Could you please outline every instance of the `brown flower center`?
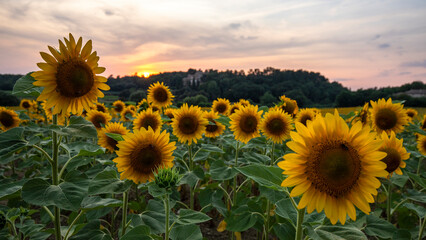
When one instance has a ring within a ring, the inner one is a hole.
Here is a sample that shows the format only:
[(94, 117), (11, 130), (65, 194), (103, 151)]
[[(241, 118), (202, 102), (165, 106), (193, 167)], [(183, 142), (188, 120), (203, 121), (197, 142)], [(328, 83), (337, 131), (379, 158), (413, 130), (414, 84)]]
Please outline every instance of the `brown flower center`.
[(292, 102), (294, 101), (286, 101), (284, 105), (283, 106), (283, 110), (288, 113), (292, 115), (293, 113), (294, 115), (294, 109), (295, 111), (296, 105)]
[(26, 101), (22, 103), (22, 107), (26, 109), (30, 108), (30, 104)]
[(258, 122), (255, 116), (250, 115), (246, 116), (248, 115), (244, 116), (243, 115), (239, 123), (239, 126), (242, 131), (246, 133), (252, 133), (256, 131), (257, 130)]
[(221, 114), (225, 113), (227, 109), (227, 105), (224, 103), (220, 103), (216, 105), (216, 111)]
[(206, 127), (206, 131), (211, 133), (215, 133), (213, 132), (217, 131), (218, 127), (216, 124), (216, 123), (217, 122), (212, 119), (208, 119), (209, 123)]
[(92, 123), (93, 123), (95, 127), (99, 129), (102, 128), (101, 124), (105, 125), (106, 123), (106, 118), (104, 116), (97, 114), (99, 115), (97, 115), (92, 119)]
[(132, 168), (138, 172), (141, 173), (145, 174), (149, 174), (158, 167), (161, 163), (162, 156), (161, 153), (158, 148), (151, 144), (146, 144), (148, 145), (143, 145), (138, 148), (137, 148), (130, 154), (131, 164)]
[(155, 100), (162, 103), (162, 102), (166, 102), (168, 99), (168, 97), (167, 90), (162, 87), (160, 88), (155, 89), (153, 93), (154, 97)]
[(287, 129), (286, 123), (280, 118), (277, 117), (270, 120), (266, 123), (266, 127), (271, 134), (276, 135), (280, 135), (284, 133)]
[(191, 116), (186, 116), (182, 118), (181, 118), (179, 122), (179, 128), (182, 133), (190, 135), (196, 132), (198, 128), (198, 124), (199, 126), (197, 119)]
[(139, 128), (144, 127), (142, 128), (148, 129), (148, 127), (151, 127), (155, 132), (157, 129), (159, 124), (157, 120), (157, 119), (152, 116), (145, 116), (142, 120)]
[(106, 110), (105, 107), (103, 105), (97, 104), (96, 107), (97, 111), (104, 112), (105, 114)]
[(83, 96), (87, 94), (92, 88), (94, 84), (94, 75), (91, 69), (84, 61), (78, 60), (68, 60), (58, 65), (56, 76), (57, 87), (56, 90), (58, 92), (63, 96), (71, 98), (75, 98)]
[(399, 153), (395, 149), (391, 148), (385, 148), (380, 150), (387, 153), (387, 156), (381, 160), (381, 161), (385, 162), (387, 166), (385, 170), (390, 173), (394, 172), (400, 165), (401, 161), (401, 157)]
[(312, 117), (308, 114), (304, 114), (304, 116), (303, 114), (300, 120), (300, 122), (306, 126), (307, 121), (310, 120), (312, 121)]
[(333, 140), (335, 141), (324, 142), (312, 147), (312, 154), (308, 157), (313, 161), (308, 161), (306, 169), (308, 178), (312, 183), (315, 188), (337, 198), (346, 194), (356, 185), (361, 172), (361, 163), (359, 155), (355, 149), (343, 140)]
[(116, 105), (115, 106), (115, 111), (119, 113), (123, 111), (124, 108), (122, 104), (118, 104)]
[(398, 118), (395, 112), (390, 109), (386, 108), (383, 108), (378, 111), (375, 118), (376, 124), (381, 130), (385, 130), (392, 129), (397, 123)]
[(0, 112), (0, 120), (1, 124), (7, 128), (10, 127), (14, 124), (14, 121), (13, 116), (8, 113), (3, 111), (4, 112)]
[(108, 136), (107, 135), (106, 141), (108, 145), (109, 146), (115, 150), (118, 150), (117, 144), (118, 142), (114, 139)]
[(231, 114), (235, 113), (236, 110), (239, 110), (239, 108), (235, 106), (233, 106), (230, 111), (230, 115)]

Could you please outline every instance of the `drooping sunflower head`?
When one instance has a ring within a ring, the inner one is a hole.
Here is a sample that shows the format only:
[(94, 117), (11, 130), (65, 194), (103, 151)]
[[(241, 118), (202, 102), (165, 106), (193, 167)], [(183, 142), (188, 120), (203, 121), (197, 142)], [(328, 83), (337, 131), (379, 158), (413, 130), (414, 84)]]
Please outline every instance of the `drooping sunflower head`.
[(28, 110), (33, 107), (33, 102), (31, 100), (27, 99), (22, 99), (20, 103), (20, 107), (23, 109)]
[(408, 120), (411, 122), (417, 117), (418, 113), (418, 111), (412, 108), (408, 108), (406, 111), (407, 117), (408, 115)]
[(354, 205), (368, 215), (370, 211), (369, 203), (374, 202), (373, 195), (377, 195), (377, 189), (381, 184), (377, 177), (387, 177), (386, 164), (381, 161), (387, 154), (378, 150), (382, 145), (382, 140), (375, 138), (376, 134), (371, 132), (369, 126), (362, 126), (362, 122), (357, 122), (350, 128), (335, 110), (334, 115), (328, 113), (325, 117), (317, 116), (312, 122), (308, 122), (306, 126), (296, 121), (296, 132), (291, 132), (291, 141), (286, 144), (294, 153), (286, 154), (283, 161), (279, 162), (278, 166), (284, 170), (283, 174), (287, 175), (281, 186), (294, 187), (291, 192), (292, 197), (302, 195), (298, 205), (299, 210), (306, 207), (309, 214), (315, 209), (320, 212), (324, 209), (326, 215), (330, 220), (332, 224), (336, 224), (338, 220), (344, 225), (348, 214), (351, 219), (356, 220), (356, 211)]
[(403, 107), (400, 103), (392, 103), (392, 99), (390, 97), (387, 101), (384, 99), (380, 99), (376, 102), (372, 101), (370, 102), (372, 107), (370, 110), (371, 120), (373, 128), (377, 131), (380, 135), (382, 131), (386, 131), (389, 135), (392, 130), (396, 133), (402, 132), (404, 128), (408, 121), (408, 118), (406, 112)]
[(183, 104), (183, 106), (179, 109), (175, 110), (174, 115), (172, 122), (173, 134), (178, 137), (178, 140), (183, 143), (188, 143), (186, 144), (191, 145), (193, 141), (197, 144), (197, 140), (202, 138), (202, 134), (205, 132), (208, 121), (204, 118), (200, 107), (196, 106), (190, 106), (189, 108), (187, 104)]
[(97, 102), (97, 103), (94, 104), (94, 110), (96, 110), (100, 112), (107, 113), (108, 111), (105, 105), (105, 104)]
[(164, 110), (164, 115), (165, 115), (171, 119), (171, 121), (174, 117), (174, 113), (176, 109), (172, 108), (168, 108)]
[(166, 107), (170, 106), (174, 97), (169, 88), (162, 83), (157, 82), (152, 84), (151, 85), (148, 90), (148, 96), (147, 98), (149, 103), (159, 108)]
[(386, 153), (388, 155), (381, 160), (387, 165), (386, 170), (391, 176), (394, 172), (399, 175), (403, 175), (402, 174), (401, 168), (405, 168), (406, 164), (403, 160), (407, 160), (410, 156), (410, 153), (407, 153), (406, 149), (403, 146), (403, 139), (400, 140), (396, 138), (395, 132), (391, 132), (390, 137), (384, 130), (381, 135), (381, 139), (383, 140), (383, 144), (379, 150)]
[(212, 108), (213, 111), (218, 113), (220, 114), (227, 115), (230, 109), (230, 104), (229, 100), (222, 98), (218, 98), (218, 99), (213, 101)]
[(280, 97), (281, 102), (279, 105), (280, 109), (281, 109), (285, 112), (291, 115), (292, 116), (296, 115), (298, 112), (298, 105), (296, 101), (290, 98), (286, 97), (284, 95)]
[(96, 129), (99, 130), (109, 122), (112, 118), (112, 116), (108, 113), (96, 110), (93, 110), (89, 112), (86, 117), (87, 120), (93, 123)]
[(138, 130), (142, 128), (148, 129), (150, 127), (155, 131), (160, 130), (162, 125), (161, 115), (157, 112), (153, 112), (150, 108), (145, 111), (143, 111), (136, 115), (136, 116), (133, 122), (133, 128), (134, 130)]
[(239, 104), (242, 106), (246, 106), (244, 107), (251, 105), (250, 103), (251, 102), (245, 99), (239, 99)]
[(357, 119), (362, 122), (363, 126), (364, 125), (368, 124), (369, 118), (369, 103), (367, 103), (369, 102), (365, 103), (358, 115), (358, 118)]
[(19, 126), (20, 120), (17, 113), (12, 110), (7, 109), (4, 107), (0, 107), (0, 128), (4, 131), (5, 131), (12, 128), (17, 127)]
[(106, 135), (106, 133), (111, 133), (123, 135), (127, 134), (130, 131), (125, 127), (124, 127), (122, 123), (118, 122), (110, 122), (105, 125), (105, 128), (103, 128), (99, 131), (98, 132), (98, 144), (102, 147), (106, 148), (108, 151), (113, 152), (118, 149), (117, 144), (118, 142), (114, 139)]
[(240, 109), (242, 105), (239, 103), (236, 103), (232, 104), (229, 111), (229, 115), (231, 115), (235, 113), (236, 111)]
[(420, 153), (424, 155), (426, 155), (426, 135), (420, 135), (418, 138), (417, 143), (417, 147)]
[(83, 47), (83, 42), (81, 36), (76, 43), (72, 34), (69, 34), (69, 39), (64, 38), (65, 44), (59, 39), (59, 51), (49, 46), (49, 50), (52, 55), (44, 52), (39, 53), (45, 62), (37, 64), (41, 71), (34, 72), (31, 76), (35, 78), (34, 85), (44, 87), (43, 92), (38, 96), (38, 101), (47, 100), (47, 107), (53, 107), (53, 115), (62, 112), (67, 113), (69, 112), (80, 115), (85, 108), (88, 112), (92, 104), (97, 101), (97, 97), (102, 97), (105, 95), (99, 90), (109, 90), (110, 88), (106, 83), (107, 78), (96, 75), (104, 72), (106, 68), (98, 66), (98, 57), (96, 51), (92, 53), (92, 42), (90, 39)]
[(118, 100), (114, 102), (113, 105), (114, 112), (118, 113), (119, 115), (126, 107), (125, 103), (120, 100)]
[(218, 112), (210, 111), (208, 112), (204, 112), (204, 119), (205, 117), (208, 121), (208, 126), (207, 124), (206, 129), (205, 136), (211, 138), (215, 138), (219, 136), (224, 132), (225, 128), (226, 127), (222, 124), (216, 121), (215, 120), (219, 118)]
[(140, 130), (135, 130), (134, 133), (129, 133), (124, 136), (123, 135), (124, 141), (120, 141), (117, 145), (119, 149), (117, 152), (118, 157), (112, 160), (117, 163), (117, 167), (120, 174), (120, 179), (128, 179), (133, 181), (137, 184), (154, 180), (154, 173), (160, 168), (171, 168), (173, 165), (173, 159), (172, 152), (176, 149), (175, 142), (169, 142), (169, 134), (165, 131), (162, 132), (158, 131), (154, 131), (150, 127), (147, 131), (144, 127)]
[(246, 143), (253, 138), (260, 136), (259, 131), (261, 116), (263, 111), (258, 111), (258, 106), (250, 105), (246, 107), (242, 107), (238, 110), (232, 115), (230, 117), (231, 121), (230, 122), (231, 125), (230, 128), (233, 132), (236, 140)]
[(306, 127), (308, 119), (310, 121), (311, 121), (315, 119), (316, 114), (312, 109), (306, 108), (307, 109), (303, 109), (297, 113), (295, 121), (304, 124)]
[(281, 110), (276, 110), (272, 109), (264, 114), (263, 118), (260, 124), (260, 129), (267, 138), (272, 140), (275, 143), (280, 143), (289, 137), (290, 132), (293, 128), (292, 124), (293, 120), (289, 114), (285, 113)]
[(135, 111), (134, 111), (130, 108), (126, 107), (121, 113), (121, 119), (119, 120), (124, 121), (130, 121), (131, 119), (129, 117), (130, 114), (130, 117), (134, 117), (136, 113)]
[(138, 112), (146, 110), (149, 106), (148, 102), (145, 98), (143, 99), (138, 103), (136, 107), (138, 111)]

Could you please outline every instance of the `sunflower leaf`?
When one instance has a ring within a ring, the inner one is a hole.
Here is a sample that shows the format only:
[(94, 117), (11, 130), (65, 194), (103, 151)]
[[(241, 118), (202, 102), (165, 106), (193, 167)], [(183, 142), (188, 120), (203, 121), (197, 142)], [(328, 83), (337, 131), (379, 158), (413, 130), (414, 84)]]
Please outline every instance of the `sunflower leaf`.
[(200, 229), (199, 226), (195, 225), (181, 225), (174, 227), (170, 233), (170, 238), (173, 240), (184, 240), (199, 239), (203, 239), (202, 234)]
[(124, 140), (121, 134), (113, 133), (105, 133), (107, 136), (117, 141), (122, 141)]
[(89, 121), (80, 116), (71, 116), (70, 118), (69, 125), (65, 127), (54, 125), (50, 126), (50, 130), (57, 132), (58, 134), (70, 136), (75, 136), (89, 138), (95, 138), (97, 137), (97, 133), (96, 129), (93, 124)]
[(13, 88), (12, 94), (16, 96), (23, 97), (38, 97), (41, 93), (43, 89), (42, 87), (38, 87), (32, 84), (36, 81), (31, 75), (33, 73), (31, 72), (17, 80)]
[(315, 239), (327, 240), (331, 239), (340, 240), (367, 240), (367, 238), (364, 233), (355, 227), (353, 226), (348, 225), (340, 226), (336, 225), (332, 226), (323, 225), (325, 226), (316, 227), (314, 231), (316, 235), (312, 236), (311, 237)]
[(2, 133), (0, 133), (0, 156), (4, 156), (12, 153), (26, 146), (27, 142), (24, 138), (24, 128), (20, 127), (16, 127)]
[(154, 239), (148, 235), (150, 235), (150, 229), (148, 226), (144, 225), (140, 225), (132, 229), (124, 235), (122, 236), (121, 240), (139, 240)]
[(284, 189), (280, 186), (283, 180), (282, 169), (279, 168), (274, 166), (266, 166), (258, 164), (252, 164), (252, 165), (236, 168), (237, 170), (247, 177), (253, 180), (259, 184), (266, 187), (274, 189), (280, 191)]
[(365, 228), (365, 233), (370, 236), (374, 236), (387, 239), (392, 237), (393, 234), (396, 230), (395, 226), (394, 226), (390, 223), (387, 221), (373, 215), (368, 215), (367, 218), (367, 224)]
[(115, 170), (111, 168), (106, 168), (105, 170), (96, 175), (94, 179), (89, 183), (89, 187), (88, 191), (90, 195), (99, 194), (103, 194), (108, 193), (117, 194), (122, 193), (126, 191), (129, 189), (131, 185), (131, 181), (123, 181), (119, 179), (116, 170)]

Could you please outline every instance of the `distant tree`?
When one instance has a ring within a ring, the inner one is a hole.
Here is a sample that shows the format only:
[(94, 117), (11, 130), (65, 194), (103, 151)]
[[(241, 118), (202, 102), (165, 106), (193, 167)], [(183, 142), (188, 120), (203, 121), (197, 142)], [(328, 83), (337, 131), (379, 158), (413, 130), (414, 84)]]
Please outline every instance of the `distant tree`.
[(267, 92), (261, 97), (260, 98), (260, 102), (262, 105), (271, 106), (274, 104), (272, 103), (278, 102), (278, 99), (271, 94), (271, 92), (267, 91), (269, 92)]
[(16, 97), (15, 96), (10, 94), (6, 92), (0, 91), (0, 106), (18, 106), (20, 104), (20, 100)]
[(145, 91), (141, 90), (136, 90), (138, 91), (132, 92), (129, 96), (129, 100), (131, 101), (138, 102), (145, 98), (147, 97), (145, 96), (147, 96)]

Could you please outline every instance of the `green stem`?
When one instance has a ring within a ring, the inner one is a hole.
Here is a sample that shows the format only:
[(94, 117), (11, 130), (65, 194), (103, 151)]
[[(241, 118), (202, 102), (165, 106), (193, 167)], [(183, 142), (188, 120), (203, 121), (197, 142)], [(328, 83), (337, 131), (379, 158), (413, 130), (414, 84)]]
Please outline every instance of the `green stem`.
[(165, 230), (165, 240), (168, 240), (169, 238), (169, 231), (172, 229), (169, 229), (169, 216), (170, 212), (169, 205), (169, 194), (166, 194), (165, 199)]
[(128, 191), (130, 190), (128, 190), (123, 193), (123, 199), (122, 216), (122, 230), (121, 235), (123, 236), (125, 234), (127, 221), (127, 216), (128, 198)]
[(45, 210), (50, 217), (53, 222), (55, 218), (51, 211), (45, 206), (41, 207)]
[(47, 158), (50, 163), (54, 162), (53, 161), (52, 159), (46, 151), (40, 147), (36, 145), (32, 145), (32, 147), (36, 148), (38, 150)]
[(297, 212), (297, 220), (296, 233), (295, 240), (301, 240), (303, 235), (302, 226), (305, 212), (305, 208), (301, 209), (298, 209)]
[(420, 158), (418, 164), (416, 174), (419, 175), (421, 167), (421, 165), (423, 158)]
[(62, 168), (61, 169), (60, 173), (59, 174), (58, 179), (61, 180), (64, 172), (66, 168), (72, 160), (78, 156), (77, 154), (76, 156), (69, 158)]
[[(233, 186), (233, 206), (237, 205), (236, 204), (237, 188), (237, 178), (238, 174), (237, 173), (234, 177)], [(238, 165), (238, 161), (239, 147), (239, 142), (238, 140), (236, 146), (235, 163), (235, 169)]]
[[(52, 185), (57, 185), (59, 184), (58, 171), (58, 157), (59, 147), (58, 136), (56, 132), (52, 130), (53, 151), (51, 166), (52, 166)], [(60, 228), (61, 230), (60, 213), (60, 208), (55, 206), (54, 209), (55, 218), (54, 216), (55, 223), (54, 225), (55, 227), (55, 238), (58, 240), (62, 239)], [(57, 114), (53, 115), (53, 124), (56, 125), (58, 120), (58, 116), (56, 115)]]
[(389, 180), (389, 184), (387, 192), (387, 206), (386, 210), (387, 216), (387, 221), (390, 222), (391, 222), (391, 203), (392, 199), (391, 201), (392, 189), (392, 184)]
[[(270, 206), (271, 204), (269, 199), (267, 199), (266, 217), (265, 228), (265, 239), (267, 240), (269, 239), (269, 235), (270, 219)], [(270, 165), (273, 166), (274, 164), (274, 158), (275, 144), (276, 143), (272, 142), (271, 153), (271, 160)]]
[[(419, 232), (419, 236), (418, 240), (421, 240), (422, 238), (423, 232), (425, 228), (426, 217), (425, 219), (424, 217), (423, 222), (421, 225), (418, 226), (420, 227)], [(421, 217), (420, 219), (420, 224), (421, 222)]]
[(70, 231), (75, 224), (84, 212), (82, 209), (77, 216), (75, 218), (69, 227), (64, 237), (64, 240), (67, 240), (68, 238), (68, 234), (69, 236)]
[[(189, 164), (189, 168), (191, 172), (194, 170), (193, 158), (192, 151), (192, 145), (188, 145), (188, 152)], [(190, 209), (193, 210), (194, 210), (194, 197), (195, 195), (194, 190), (192, 186), (189, 186), (190, 190)]]

